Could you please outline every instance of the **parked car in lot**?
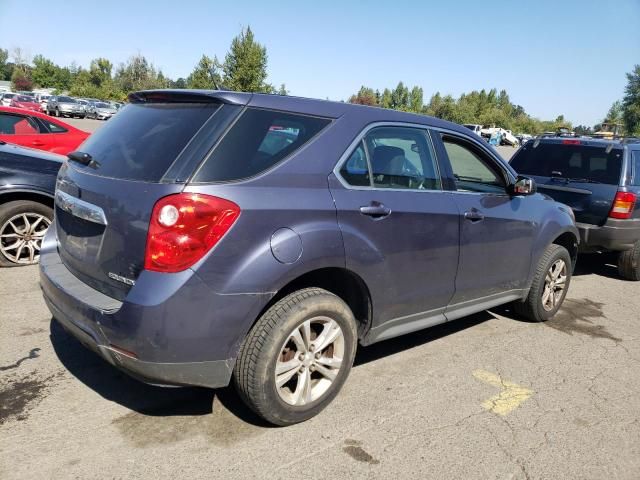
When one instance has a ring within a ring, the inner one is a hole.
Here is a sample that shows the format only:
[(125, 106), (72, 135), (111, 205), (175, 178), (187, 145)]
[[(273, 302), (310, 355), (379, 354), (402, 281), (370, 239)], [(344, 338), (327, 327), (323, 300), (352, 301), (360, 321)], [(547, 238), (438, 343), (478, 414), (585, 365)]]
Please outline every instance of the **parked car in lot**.
[(48, 99), (52, 96), (50, 95), (40, 95), (39, 97), (40, 109), (39, 111), (46, 114), (47, 113), (47, 109)]
[(117, 113), (117, 109), (104, 102), (96, 102), (88, 107), (87, 114), (87, 118), (93, 118), (101, 120), (107, 120)]
[(50, 115), (54, 115), (58, 117), (64, 116), (65, 117), (71, 117), (84, 118), (86, 115), (86, 111), (83, 105), (82, 105), (72, 98), (67, 96), (57, 96), (53, 95), (48, 99), (47, 108), (47, 113)]
[(1, 95), (0, 96), (0, 106), (4, 106), (6, 107), (10, 106), (11, 102), (13, 98), (17, 94), (10, 92), (6, 92)]
[(87, 138), (89, 134), (57, 119), (53, 119), (48, 116), (38, 112), (8, 107), (0, 107), (0, 140), (11, 143), (64, 155), (75, 149)]
[(40, 104), (36, 101), (34, 97), (23, 95), (15, 95), (11, 100), (9, 107), (19, 108), (28, 110), (39, 111), (40, 109)]
[(607, 251), (618, 253), (618, 268), (621, 276), (630, 280), (640, 280), (640, 181), (640, 140), (602, 140), (587, 138), (544, 137), (529, 142), (518, 151), (511, 160), (511, 165), (519, 172), (534, 177), (540, 190), (557, 200), (570, 206), (574, 211), (581, 239), (580, 250), (584, 252)]
[(0, 141), (0, 266), (16, 266), (32, 264), (38, 261), (42, 242), (45, 233), (53, 218), (54, 189), (57, 173), (66, 157), (10, 144)]
[(476, 124), (464, 124), (463, 126), (474, 132), (476, 135), (481, 136), (482, 125)]
[(568, 290), (579, 237), (570, 209), (537, 192), (533, 180), (519, 176), (484, 142), (466, 128), (434, 118), (390, 110), (284, 96), (214, 91), (165, 90), (132, 93), (127, 107), (91, 136), (60, 170), (56, 194), (55, 220), (41, 249), (41, 284), (45, 300), (57, 321), (111, 364), (152, 384), (222, 387), (232, 381), (249, 407), (275, 425), (293, 424), (314, 416), (332, 401), (349, 375), (358, 342), (367, 345), (509, 302), (530, 319), (545, 320), (556, 314)]

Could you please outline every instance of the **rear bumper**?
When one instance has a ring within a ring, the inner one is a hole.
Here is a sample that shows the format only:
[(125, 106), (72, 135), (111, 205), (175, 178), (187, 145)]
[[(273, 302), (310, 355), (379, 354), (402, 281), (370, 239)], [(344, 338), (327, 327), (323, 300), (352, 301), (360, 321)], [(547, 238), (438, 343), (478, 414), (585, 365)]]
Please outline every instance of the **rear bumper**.
[(260, 295), (219, 295), (214, 293), (190, 270), (177, 274), (142, 274), (123, 302), (108, 297), (79, 280), (63, 264), (57, 251), (54, 223), (41, 247), (40, 282), (45, 301), (54, 318), (73, 336), (112, 365), (140, 380), (154, 385), (221, 387), (228, 385), (233, 371), (238, 348), (251, 323), (269, 297)]
[(640, 219), (629, 219), (625, 220), (615, 219), (608, 219), (604, 225), (600, 226), (589, 224), (578, 223), (576, 224), (580, 233), (580, 251), (586, 251), (603, 250), (622, 251), (631, 249), (636, 242), (640, 241)]

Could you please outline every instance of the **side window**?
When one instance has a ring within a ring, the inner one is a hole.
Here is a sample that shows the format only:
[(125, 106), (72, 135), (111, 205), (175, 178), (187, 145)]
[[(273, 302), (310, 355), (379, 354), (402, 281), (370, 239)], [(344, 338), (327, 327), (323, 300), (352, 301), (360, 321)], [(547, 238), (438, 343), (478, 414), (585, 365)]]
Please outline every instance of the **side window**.
[(68, 130), (61, 126), (57, 124), (51, 122), (42, 118), (40, 118), (40, 120), (47, 128), (51, 133), (63, 133), (68, 131)]
[(633, 179), (631, 184), (634, 186), (640, 186), (640, 149), (632, 152), (632, 171)]
[(441, 188), (440, 178), (436, 167), (433, 150), (426, 131), (420, 129), (404, 127), (380, 127), (373, 130), (366, 135), (365, 139), (372, 172), (373, 186), (377, 188), (432, 190)]
[(349, 184), (353, 186), (370, 186), (370, 178), (368, 165), (365, 151), (362, 142), (360, 142), (357, 148), (343, 165), (340, 171), (341, 177)]
[(466, 142), (444, 134), (442, 139), (453, 171), (457, 190), (469, 192), (498, 193), (505, 193), (505, 184), (504, 180), (500, 174), (496, 172), (493, 160), (475, 149)]
[(256, 175), (272, 167), (303, 146), (331, 122), (328, 119), (261, 109), (248, 108), (218, 145), (212, 154), (195, 176), (195, 182), (213, 182), (238, 180)]
[(13, 115), (0, 114), (0, 133), (5, 134), (13, 134), (18, 135), (35, 134), (40, 133), (37, 123), (32, 118)]

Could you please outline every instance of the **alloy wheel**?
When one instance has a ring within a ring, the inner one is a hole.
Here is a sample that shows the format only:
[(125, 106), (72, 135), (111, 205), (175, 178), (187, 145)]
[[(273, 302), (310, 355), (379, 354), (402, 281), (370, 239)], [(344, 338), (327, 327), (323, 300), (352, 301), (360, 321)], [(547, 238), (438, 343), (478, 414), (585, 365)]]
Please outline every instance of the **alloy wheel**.
[(0, 226), (0, 253), (11, 262), (24, 265), (38, 263), (42, 241), (47, 230), (52, 221), (42, 214), (30, 212), (18, 214), (8, 219), (4, 224)]
[(320, 316), (306, 320), (295, 328), (288, 336), (281, 348), (275, 367), (275, 385), (280, 398), (289, 405), (300, 406), (306, 405), (319, 399), (327, 392), (337, 376), (342, 366), (345, 350), (345, 339), (340, 325), (335, 321), (327, 317)]
[(564, 292), (567, 279), (567, 266), (564, 260), (558, 258), (551, 266), (547, 272), (542, 295), (542, 302), (543, 308), (547, 311), (552, 311), (559, 303), (562, 299)]

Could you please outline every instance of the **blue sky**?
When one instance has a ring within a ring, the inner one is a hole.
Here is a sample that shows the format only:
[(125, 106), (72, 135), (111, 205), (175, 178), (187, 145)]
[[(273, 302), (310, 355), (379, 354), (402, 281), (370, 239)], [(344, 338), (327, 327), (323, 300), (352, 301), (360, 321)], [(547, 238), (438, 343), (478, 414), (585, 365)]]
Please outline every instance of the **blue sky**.
[(532, 115), (548, 120), (562, 114), (574, 123), (591, 125), (600, 121), (613, 101), (622, 97), (626, 79), (624, 74), (640, 61), (640, 0), (506, 1), (368, 1), (249, 1), (219, 2), (199, 0), (111, 1), (66, 0), (53, 6), (50, 1), (30, 0), (26, 9), (24, 0), (0, 0), (0, 47), (10, 49), (19, 45), (31, 55), (40, 53), (58, 63), (87, 65), (93, 57), (107, 57), (116, 65), (139, 51), (171, 78), (186, 77), (203, 53), (223, 58), (233, 37), (248, 24), (268, 50), (270, 83), (285, 83), (291, 94), (342, 101), (364, 84), (376, 88), (394, 87), (400, 79), (410, 86), (423, 86), (426, 101), (434, 91), (455, 95), (475, 89), (506, 88), (513, 102), (521, 105)]

